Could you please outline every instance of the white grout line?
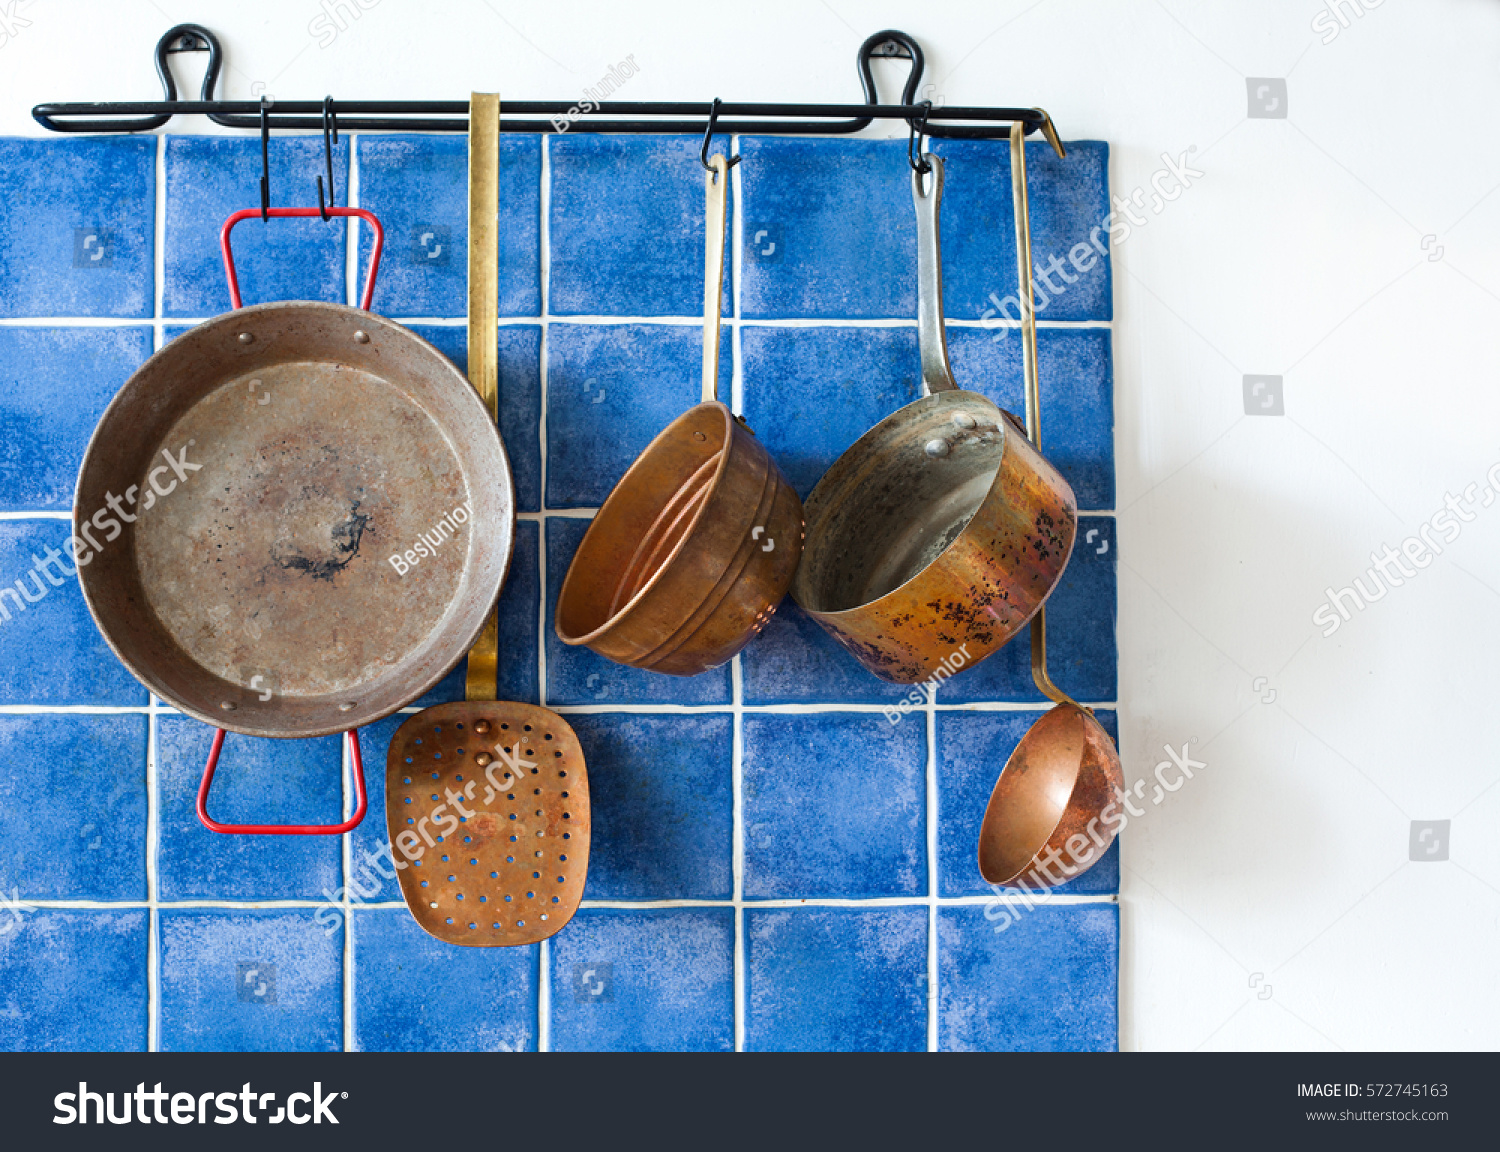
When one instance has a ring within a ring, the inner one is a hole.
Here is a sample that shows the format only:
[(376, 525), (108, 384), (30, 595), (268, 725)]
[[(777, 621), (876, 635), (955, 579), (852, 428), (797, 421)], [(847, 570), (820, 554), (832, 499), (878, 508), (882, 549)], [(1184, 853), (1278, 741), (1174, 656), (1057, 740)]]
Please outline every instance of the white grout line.
[[(550, 141), (544, 133), (540, 143), (539, 246), (540, 335), (538, 448), (539, 454), (539, 480), (538, 503), (543, 515), (539, 516), (537, 537), (538, 567), (537, 698), (541, 706), (547, 707), (547, 675), (548, 535), (545, 517), (547, 506), (550, 327), (550, 186), (551, 176)], [(551, 982), (549, 941), (542, 940), (537, 953), (537, 1052), (550, 1051)]]
[(938, 859), (938, 761), (937, 749), (935, 689), (928, 687), (924, 718), (927, 747), (926, 780), (926, 819), (927, 861), (929, 878), (928, 893), (928, 932), (926, 981), (927, 1051), (938, 1051), (938, 1004), (936, 995), (938, 975), (937, 903), (939, 894)]
[[(271, 910), (327, 909), (327, 902), (302, 899), (241, 901), (202, 899), (171, 901), (130, 901), (65, 900), (32, 898), (21, 893), (19, 899), (31, 908), (61, 910), (112, 911), (128, 909), (178, 910), (182, 909)], [(785, 909), (808, 907), (928, 907), (932, 901), (928, 896), (903, 897), (836, 898), (830, 897), (746, 899), (739, 902), (743, 907)], [(735, 900), (687, 899), (623, 900), (582, 900), (580, 909), (647, 910), (685, 908), (735, 908)], [(1049, 905), (1096, 905), (1119, 903), (1117, 893), (1057, 894), (1042, 902)], [(997, 900), (992, 894), (937, 898), (936, 905), (943, 908), (983, 907)], [(408, 908), (404, 901), (360, 901), (349, 903), (351, 912), (396, 910)], [(1007, 907), (1022, 907), (1040, 902), (1017, 893), (999, 901)]]
[[(339, 837), (341, 849), (343, 924), (343, 990), (342, 1001), (343, 1047), (346, 1052), (355, 1050), (354, 1035), (354, 950), (356, 946), (351, 911), (350, 885), (353, 877), (352, 854), (353, 834), (347, 833)], [(359, 217), (349, 217), (346, 222), (346, 304), (357, 307), (361, 285), (358, 278), (359, 262)], [(359, 207), (360, 186), (358, 156), (358, 133), (348, 136), (348, 173), (345, 203), (350, 207)], [(352, 816), (353, 798), (351, 794), (353, 763), (347, 739), (340, 739), (341, 765), (340, 781), (343, 797), (342, 810), (346, 819)]]
[(538, 1013), (537, 1052), (551, 1052), (550, 1020), (551, 1006), (550, 937), (539, 942), (538, 957)]
[[(733, 918), (733, 1049), (738, 1052), (745, 1051), (747, 974), (743, 893), (744, 861), (743, 716), (743, 671), (742, 654), (737, 653), (731, 662), (732, 738), (731, 772), (732, 778), (732, 821), (731, 846)], [(743, 182), (736, 174), (732, 180), (734, 226), (730, 237), (733, 317), (738, 322), (742, 306), (743, 260)], [(744, 413), (742, 340), (740, 325), (736, 323), (731, 330), (732, 375), (730, 405), (733, 412)], [(731, 155), (738, 155), (739, 136), (733, 135), (729, 144)]]
[(160, 806), (157, 699), (152, 695), (148, 713), (148, 733), (146, 783), (148, 807), (145, 852), (148, 908), (147, 1001), (148, 1025), (148, 1052), (159, 1051), (159, 1017), (160, 1013), (158, 911), (160, 901), (159, 873)]
[[(710, 705), (644, 704), (576, 705), (553, 703), (545, 705), (560, 714), (620, 714), (655, 715), (666, 714), (707, 715), (732, 713), (737, 709), (746, 714), (820, 714), (825, 713), (882, 714), (887, 706), (861, 703), (738, 705), (731, 703)], [(149, 714), (150, 708), (145, 706), (20, 705), (0, 705), (0, 715), (110, 715)], [(937, 712), (1028, 712), (1045, 711), (1052, 706), (1047, 700), (1033, 702), (979, 701), (932, 705)], [(1119, 703), (1110, 701), (1079, 702), (1091, 710), (1119, 711)], [(157, 711), (160, 715), (173, 716), (182, 714), (177, 710), (158, 703)], [(424, 710), (421, 706), (409, 705), (392, 714), (414, 714)]]
[[(0, 327), (112, 328), (161, 326), (194, 327), (215, 317), (175, 317), (156, 319), (116, 317), (36, 317), (0, 317)], [(497, 322), (502, 326), (524, 326), (551, 323), (598, 326), (645, 325), (687, 327), (702, 326), (702, 316), (557, 315), (541, 316), (500, 316)], [(916, 328), (916, 319), (896, 317), (862, 318), (763, 318), (737, 317), (724, 319), (723, 323), (737, 326), (777, 328)], [(468, 321), (463, 317), (437, 316), (394, 316), (386, 318), (405, 326), (465, 327)], [(1100, 320), (1063, 321), (1038, 318), (1038, 330), (1112, 329), (1115, 322)], [(969, 320), (947, 316), (944, 324), (950, 327), (993, 329), (1019, 329), (1019, 324), (992, 320)], [(354, 305), (358, 302), (357, 292), (362, 283), (355, 245), (355, 267), (346, 269), (346, 279)], [(352, 230), (359, 226), (357, 217), (347, 221)], [(382, 261), (391, 254), (388, 246)]]

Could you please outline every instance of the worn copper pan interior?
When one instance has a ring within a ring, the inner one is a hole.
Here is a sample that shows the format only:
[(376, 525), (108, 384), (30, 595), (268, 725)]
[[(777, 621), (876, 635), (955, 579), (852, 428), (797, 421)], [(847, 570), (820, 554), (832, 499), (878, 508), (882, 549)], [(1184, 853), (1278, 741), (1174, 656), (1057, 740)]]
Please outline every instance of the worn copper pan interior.
[(803, 539), (801, 502), (755, 435), (716, 398), (724, 235), (728, 174), (724, 157), (715, 156), (706, 183), (707, 225), (702, 402), (672, 422), (631, 465), (590, 524), (563, 582), (556, 609), (555, 630), (564, 644), (585, 646), (619, 663), (674, 675), (692, 676), (728, 661), (764, 626), (787, 591), (797, 565)]
[[(347, 730), (387, 715), (435, 684), (471, 645), (498, 597), (512, 550), (514, 502), (508, 463), (495, 425), (466, 379), (434, 348), (401, 326), (366, 312), (323, 303), (274, 303), (241, 309), (204, 323), (168, 344), (133, 375), (105, 412), (85, 457), (76, 496), (75, 533), (91, 532), (101, 548), (79, 572), (84, 595), (104, 637), (128, 668), (158, 696), (207, 723), (252, 735), (309, 736)], [(95, 511), (134, 493), (140, 515), (111, 541)], [(196, 468), (177, 478), (164, 460), (184, 453)]]

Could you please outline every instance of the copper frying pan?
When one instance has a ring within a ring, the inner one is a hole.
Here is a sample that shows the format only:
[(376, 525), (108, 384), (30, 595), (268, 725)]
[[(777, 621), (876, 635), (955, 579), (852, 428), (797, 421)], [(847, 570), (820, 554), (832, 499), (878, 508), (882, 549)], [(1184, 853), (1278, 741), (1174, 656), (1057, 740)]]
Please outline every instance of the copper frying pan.
[[(366, 805), (354, 729), (390, 714), (438, 682), (474, 642), (497, 601), (512, 551), (515, 503), (507, 457), (493, 420), (465, 378), (440, 352), (405, 328), (368, 312), (379, 255), (379, 221), (363, 209), (335, 208), (329, 214), (360, 217), (375, 227), (377, 242), (360, 309), (327, 303), (291, 302), (241, 307), (229, 238), (233, 225), (256, 212), (236, 213), (220, 235), (235, 310), (203, 323), (162, 348), (131, 376), (103, 414), (80, 466), (73, 521), (80, 585), (97, 626), (122, 662), (155, 696), (218, 729), (199, 798), (199, 818), (216, 832), (339, 833), (357, 825)], [(358, 807), (352, 820), (330, 825), (221, 825), (206, 815), (207, 793), (226, 731), (281, 738), (346, 732), (354, 758)], [(412, 558), (419, 540), (443, 541), (403, 574), (389, 557)], [(320, 210), (283, 208), (271, 216), (316, 216)]]

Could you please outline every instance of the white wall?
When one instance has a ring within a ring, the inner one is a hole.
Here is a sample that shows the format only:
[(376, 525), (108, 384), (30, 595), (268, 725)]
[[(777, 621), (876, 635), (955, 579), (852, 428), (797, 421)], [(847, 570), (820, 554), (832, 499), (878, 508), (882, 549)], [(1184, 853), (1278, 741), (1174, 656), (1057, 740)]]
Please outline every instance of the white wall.
[[(934, 100), (1046, 106), (1067, 138), (1100, 137), (1113, 146), (1113, 191), (1127, 195), (1182, 151), (1205, 176), (1114, 251), (1122, 727), (1127, 779), (1148, 776), (1170, 742), (1209, 766), (1132, 826), (1124, 844), (1123, 1048), (1493, 1048), (1500, 1044), (1500, 988), (1492, 977), (1500, 920), (1500, 760), (1494, 738), (1500, 677), (1492, 640), (1500, 613), (1500, 507), (1481, 508), (1425, 570), (1325, 638), (1311, 619), (1329, 585), (1344, 586), (1370, 565), (1369, 551), (1406, 538), (1500, 461), (1500, 406), (1490, 333), (1500, 316), (1500, 156), (1493, 127), (1500, 105), (1500, 6), (1489, 0), (1338, 0), (1348, 27), (1319, 18), (1322, 0), (1196, 3), (1180, 0), (989, 0), (966, 3), (541, 3), (378, 1), (324, 49), (309, 32), (319, 0), (0, 4), (0, 134), (40, 134), (28, 111), (39, 100), (156, 98), (150, 48), (171, 22), (198, 20), (221, 34), (228, 56), (224, 97), (462, 99), (474, 88), (526, 99), (571, 98), (627, 53), (640, 65), (631, 100), (857, 100), (852, 54), (867, 33), (894, 25), (924, 44)], [(1409, 861), (1410, 821), (1452, 819), (1449, 862)], [(1285, 416), (1246, 416), (1241, 378), (1256, 373), (1284, 377)], [(1287, 118), (1247, 119), (1247, 77), (1287, 78)], [(195, 95), (202, 56), (180, 57)], [(184, 119), (173, 132), (220, 130)]]

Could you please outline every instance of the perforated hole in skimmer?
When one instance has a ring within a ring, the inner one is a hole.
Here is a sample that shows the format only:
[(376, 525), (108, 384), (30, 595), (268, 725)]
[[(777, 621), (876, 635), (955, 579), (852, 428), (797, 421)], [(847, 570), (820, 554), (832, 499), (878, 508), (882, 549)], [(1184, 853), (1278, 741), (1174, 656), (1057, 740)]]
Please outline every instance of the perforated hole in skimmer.
[[(387, 823), (402, 892), (415, 919), (426, 931), (447, 942), (471, 946), (520, 945), (546, 938), (566, 925), (581, 901), (587, 870), (590, 819), (586, 766), (576, 735), (559, 715), (535, 706), (500, 702), (459, 702), (430, 708), (409, 718), (392, 738), (387, 763)], [(414, 775), (407, 765), (414, 751), (436, 770)], [(498, 920), (481, 916), (491, 906), (506, 906), (511, 915)]]

